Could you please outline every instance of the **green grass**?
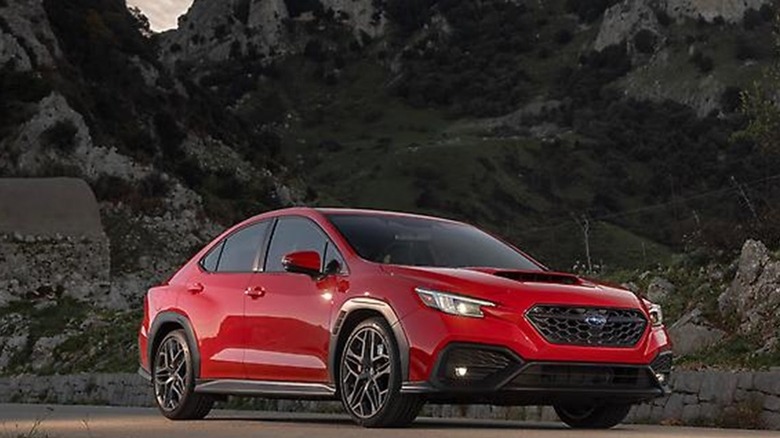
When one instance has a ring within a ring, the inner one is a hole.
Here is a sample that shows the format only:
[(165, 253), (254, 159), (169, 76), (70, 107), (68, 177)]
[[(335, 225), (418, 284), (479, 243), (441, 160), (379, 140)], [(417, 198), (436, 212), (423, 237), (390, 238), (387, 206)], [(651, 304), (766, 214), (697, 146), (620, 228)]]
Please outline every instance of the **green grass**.
[[(370, 61), (360, 61), (346, 67), (341, 73), (338, 87), (325, 85), (315, 76), (316, 65), (302, 57), (292, 57), (279, 66), (282, 81), (268, 81), (253, 95), (255, 100), (275, 92), (276, 98), (295, 110), (282, 117), (282, 153), (302, 180), (318, 192), (320, 205), (390, 209), (441, 215), (478, 224), (511, 240), (556, 268), (568, 270), (576, 259), (583, 259), (580, 232), (570, 217), (572, 206), (591, 204), (601, 165), (586, 149), (574, 147), (577, 135), (567, 135), (564, 145), (553, 147), (536, 139), (519, 137), (501, 138), (486, 132), (482, 123), (473, 119), (454, 119), (442, 110), (413, 108), (383, 87), (394, 79), (384, 68)], [(671, 250), (614, 224), (599, 223), (593, 243), (594, 259), (605, 264), (638, 267), (668, 259)], [(551, 234), (527, 233), (531, 229), (549, 227), (551, 216), (562, 227)], [(619, 201), (626, 207), (639, 206), (641, 201), (624, 198)], [(539, 187), (539, 179), (550, 179), (549, 187)], [(574, 50), (575, 42), (571, 42), (564, 50)], [(250, 108), (255, 105), (251, 100), (244, 104)], [(636, 163), (636, 175), (643, 171)], [(329, 142), (325, 151), (322, 141)]]
[[(140, 311), (123, 312), (98, 309), (70, 298), (59, 298), (55, 303), (37, 309), (34, 301), (15, 302), (0, 310), (0, 316), (17, 314), (29, 324), (27, 343), (14, 353), (4, 371), (5, 375), (11, 375), (33, 371), (31, 357), (35, 343), (42, 338), (65, 334), (71, 336), (51, 352), (51, 361), (48, 366), (37, 369), (36, 373), (43, 375), (84, 372), (133, 372), (137, 367), (136, 331), (141, 318)], [(86, 327), (81, 326), (88, 317), (90, 322)], [(7, 336), (13, 332), (14, 327), (8, 327), (11, 333), (0, 333)]]
[(763, 370), (775, 367), (780, 363), (780, 349), (763, 353), (754, 353), (762, 347), (764, 340), (736, 335), (729, 338), (716, 345), (695, 354), (679, 358), (676, 362), (676, 366), (683, 368), (698, 368), (704, 366), (731, 369), (740, 369)]

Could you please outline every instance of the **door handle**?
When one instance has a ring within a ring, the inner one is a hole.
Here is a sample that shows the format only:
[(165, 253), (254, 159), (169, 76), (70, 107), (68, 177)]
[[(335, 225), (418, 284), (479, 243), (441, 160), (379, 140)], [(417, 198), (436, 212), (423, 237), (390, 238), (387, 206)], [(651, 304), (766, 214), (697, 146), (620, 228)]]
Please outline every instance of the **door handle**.
[(260, 298), (264, 296), (266, 292), (264, 288), (262, 287), (250, 287), (245, 290), (244, 294), (249, 297), (253, 299), (255, 299)]
[(204, 288), (203, 284), (199, 283), (191, 283), (187, 285), (187, 291), (193, 294), (197, 294), (203, 292)]

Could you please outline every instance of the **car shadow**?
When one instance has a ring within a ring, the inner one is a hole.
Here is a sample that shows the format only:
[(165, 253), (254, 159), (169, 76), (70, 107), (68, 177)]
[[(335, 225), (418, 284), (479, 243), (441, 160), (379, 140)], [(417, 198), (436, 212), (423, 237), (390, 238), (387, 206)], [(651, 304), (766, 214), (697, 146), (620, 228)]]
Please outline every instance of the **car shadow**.
[[(408, 428), (413, 429), (485, 429), (554, 430), (567, 429), (562, 423), (549, 423), (496, 420), (459, 419), (443, 418), (420, 417)], [(229, 421), (248, 421), (252, 422), (287, 423), (333, 425), (355, 425), (349, 417), (341, 415), (328, 416), (321, 414), (314, 415), (281, 413), (277, 414), (264, 412), (260, 415), (234, 415), (207, 417), (204, 421), (212, 422)]]

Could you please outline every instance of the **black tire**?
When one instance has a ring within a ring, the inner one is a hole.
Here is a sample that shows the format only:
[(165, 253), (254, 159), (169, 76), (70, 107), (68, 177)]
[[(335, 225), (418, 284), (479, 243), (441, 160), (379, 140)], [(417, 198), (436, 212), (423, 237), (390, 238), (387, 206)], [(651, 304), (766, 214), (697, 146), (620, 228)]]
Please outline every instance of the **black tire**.
[(161, 413), (167, 418), (173, 420), (195, 420), (204, 418), (211, 410), (214, 403), (214, 398), (194, 393), (195, 381), (191, 347), (183, 330), (175, 330), (166, 335), (157, 347), (152, 360), (152, 377), (154, 396), (155, 401)]
[[(424, 402), (419, 396), (401, 393), (402, 376), (399, 350), (391, 328), (383, 318), (373, 317), (362, 322), (353, 329), (344, 345), (339, 361), (338, 377), (339, 393), (344, 407), (356, 424), (369, 428), (405, 427), (412, 423), (420, 412)], [(354, 354), (357, 347), (362, 348), (363, 358), (358, 360)], [(364, 359), (367, 346), (370, 346), (369, 359)], [(375, 342), (366, 340), (372, 335)]]
[(621, 423), (627, 416), (631, 408), (631, 404), (604, 404), (606, 405), (587, 406), (565, 405), (555, 405), (554, 408), (559, 418), (571, 428), (580, 429), (609, 429)]

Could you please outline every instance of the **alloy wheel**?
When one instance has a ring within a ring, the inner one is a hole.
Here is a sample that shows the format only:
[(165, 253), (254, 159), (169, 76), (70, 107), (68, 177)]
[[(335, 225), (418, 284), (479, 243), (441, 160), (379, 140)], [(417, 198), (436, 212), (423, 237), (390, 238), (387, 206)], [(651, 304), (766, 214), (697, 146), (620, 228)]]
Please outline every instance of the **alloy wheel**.
[(362, 418), (374, 417), (386, 404), (389, 392), (392, 367), (392, 362), (389, 351), (389, 343), (382, 333), (372, 326), (362, 328), (350, 338), (342, 358), (342, 371), (341, 375), (342, 387), (345, 392), (345, 403), (355, 416)]
[(189, 371), (188, 359), (185, 348), (177, 337), (169, 337), (164, 340), (157, 353), (154, 366), (154, 381), (155, 395), (159, 406), (166, 411), (173, 411), (180, 405), (186, 393), (186, 388), (187, 374)]

